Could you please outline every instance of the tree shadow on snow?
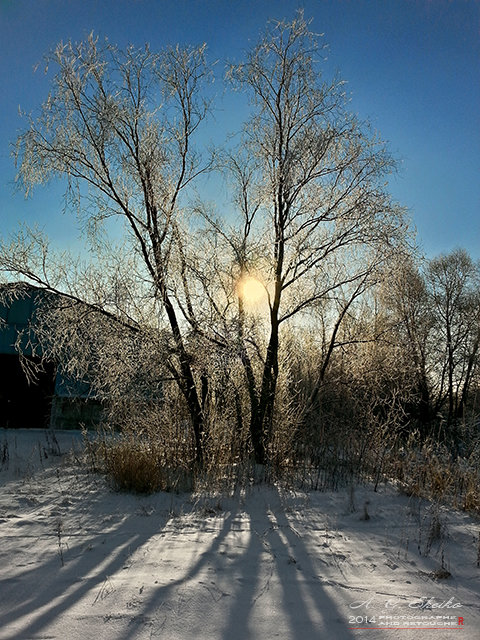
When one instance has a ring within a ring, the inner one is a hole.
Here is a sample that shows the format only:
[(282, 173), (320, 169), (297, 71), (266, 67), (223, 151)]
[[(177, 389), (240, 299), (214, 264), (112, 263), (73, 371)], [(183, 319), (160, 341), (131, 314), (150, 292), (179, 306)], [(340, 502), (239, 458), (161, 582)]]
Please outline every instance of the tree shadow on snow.
[[(272, 500), (261, 509), (247, 501), (246, 511), (254, 528), (251, 533), (249, 545), (244, 554), (238, 557), (236, 570), (239, 586), (234, 594), (228, 624), (222, 635), (222, 640), (238, 640), (251, 637), (254, 628), (259, 637), (275, 637), (294, 640), (321, 640), (326, 639), (347, 640), (354, 637), (347, 626), (348, 609), (341, 613), (336, 604), (324, 589), (319, 572), (305, 543), (292, 527), (286, 515), (284, 501), (274, 488)], [(257, 628), (258, 620), (254, 610), (262, 611), (261, 616), (268, 619), (262, 634)], [(269, 592), (267, 605), (271, 608), (270, 612), (264, 608), (262, 599)]]
[[(151, 590), (137, 613), (137, 620), (151, 623), (151, 638), (183, 637), (214, 638), (225, 640), (245, 640), (249, 638), (269, 638), (278, 637), (284, 640), (319, 640), (324, 639), (349, 640), (354, 637), (348, 627), (348, 608), (340, 612), (336, 603), (327, 593), (307, 546), (291, 526), (286, 515), (284, 502), (276, 489), (256, 492), (255, 488), (242, 505), (237, 498), (209, 544), (181, 575)], [(134, 640), (139, 632), (137, 625), (130, 625), (120, 640)], [(184, 598), (179, 597), (183, 590)]]
[[(321, 564), (289, 522), (284, 500), (277, 490), (263, 487), (251, 491), (243, 503), (238, 496), (231, 501), (231, 507), (222, 520), (199, 513), (197, 518), (179, 518), (173, 521), (168, 511), (139, 519), (138, 513), (129, 515), (115, 513), (113, 525), (110, 514), (101, 513), (88, 534), (70, 534), (63, 567), (59, 556), (48, 546), (48, 558), (35, 558), (35, 564), (3, 582), (0, 626), (5, 640), (24, 639), (46, 633), (70, 614), (86, 614), (86, 608), (74, 610), (82, 601), (91, 606), (92, 615), (107, 615), (123, 617), (122, 630), (116, 629), (115, 640), (133, 640), (146, 632), (150, 638), (186, 637), (211, 638), (226, 640), (279, 637), (283, 640), (351, 639), (353, 635), (347, 627), (348, 609), (341, 613), (321, 582)], [(151, 563), (153, 575), (128, 616), (122, 599), (138, 590), (128, 569), (132, 562), (142, 568), (143, 561)], [(107, 600), (118, 579), (120, 601)], [(151, 557), (146, 546), (153, 537), (155, 541)], [(176, 558), (181, 568), (164, 565)], [(55, 545), (55, 538), (50, 530), (48, 544)], [(135, 555), (144, 546), (145, 552)]]
[[(91, 606), (105, 597), (113, 587), (108, 578), (116, 576), (127, 568), (130, 557), (154, 535), (163, 529), (170, 516), (167, 512), (151, 519), (147, 526), (140, 528), (132, 523), (134, 518), (138, 524), (138, 514), (125, 515), (118, 512), (112, 516), (111, 512), (91, 516), (88, 533), (67, 533), (64, 537), (62, 557), (58, 546), (58, 553), (51, 552), (58, 543), (51, 525), (42, 537), (32, 533), (32, 545), (36, 545), (38, 541), (47, 539), (47, 548), (41, 547), (49, 555), (45, 558), (40, 557), (27, 563), (25, 570), (2, 582), (2, 609), (0, 613), (0, 628), (3, 640), (14, 640), (35, 637), (67, 615), (82, 600), (86, 598)], [(19, 536), (24, 536), (28, 531), (19, 531)], [(112, 520), (120, 521), (112, 526)], [(28, 523), (22, 529), (28, 529)]]

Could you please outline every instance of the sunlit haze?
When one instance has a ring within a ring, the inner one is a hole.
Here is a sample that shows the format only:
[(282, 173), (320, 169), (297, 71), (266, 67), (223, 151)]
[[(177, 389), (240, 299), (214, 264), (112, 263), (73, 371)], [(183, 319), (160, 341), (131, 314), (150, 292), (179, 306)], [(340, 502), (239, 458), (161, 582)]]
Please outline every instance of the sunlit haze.
[(245, 276), (237, 283), (237, 291), (239, 296), (243, 301), (247, 305), (253, 306), (265, 300), (266, 298), (266, 291), (264, 286), (257, 278), (250, 276)]

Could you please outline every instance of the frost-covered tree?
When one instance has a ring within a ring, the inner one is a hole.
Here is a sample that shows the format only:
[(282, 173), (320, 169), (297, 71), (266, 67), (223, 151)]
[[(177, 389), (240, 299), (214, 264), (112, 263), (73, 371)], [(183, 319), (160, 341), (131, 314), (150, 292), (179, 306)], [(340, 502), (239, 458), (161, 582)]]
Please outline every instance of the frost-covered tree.
[[(323, 78), (320, 42), (301, 12), (291, 22), (272, 22), (263, 38), (248, 53), (244, 62), (229, 67), (228, 80), (251, 97), (251, 117), (245, 126), (242, 147), (220, 154), (215, 166), (229, 175), (236, 214), (218, 219), (206, 206), (187, 198), (197, 176), (213, 168), (212, 158), (195, 147), (196, 136), (209, 110), (206, 85), (210, 77), (203, 47), (169, 47), (158, 53), (133, 47), (123, 51), (92, 36), (80, 44), (61, 43), (46, 60), (54, 73), (50, 95), (17, 142), (18, 181), (28, 194), (33, 187), (56, 177), (66, 181), (67, 203), (76, 207), (94, 251), (87, 264), (64, 255), (53, 257), (41, 233), (24, 231), (0, 249), (0, 268), (12, 278), (26, 280), (77, 304), (55, 310), (57, 337), (74, 371), (76, 362), (71, 347), (90, 332), (100, 349), (90, 357), (120, 397), (130, 370), (140, 387), (170, 377), (181, 392), (194, 436), (197, 459), (202, 460), (209, 406), (226, 415), (227, 395), (240, 432), (248, 403), (248, 431), (256, 462), (267, 461), (283, 359), (282, 326), (308, 321), (311, 311), (322, 316), (326, 344), (321, 362), (315, 364), (318, 390), (339, 340), (339, 328), (354, 304), (380, 276), (393, 254), (402, 249), (405, 230), (404, 213), (387, 192), (386, 177), (396, 167), (382, 140), (351, 112), (342, 81)], [(266, 321), (252, 319), (247, 300), (261, 294), (263, 285), (267, 302)], [(243, 383), (231, 373), (234, 361), (243, 371)], [(107, 242), (106, 232), (113, 232), (113, 242)]]
[(447, 409), (445, 417), (449, 427), (461, 419), (479, 366), (480, 326), (480, 264), (474, 262), (465, 250), (457, 249), (446, 255), (440, 256), (429, 261), (425, 274), (430, 303), (435, 320), (434, 328), (435, 334), (432, 346), (432, 353), (438, 363), (436, 374), (437, 378), (439, 407), (445, 404)]
[(479, 372), (480, 320), (480, 268), (464, 249), (458, 249), (416, 265), (412, 260), (400, 262), (385, 283), (383, 298), (392, 315), (395, 336), (410, 365), (417, 402), (416, 416), (423, 428), (428, 429), (439, 420), (444, 422), (449, 430), (463, 418)]
[[(86, 302), (103, 315), (110, 314), (126, 327), (136, 332), (141, 328), (161, 325), (169, 328), (166, 367), (179, 386), (189, 410), (199, 456), (203, 430), (201, 405), (188, 351), (171, 288), (172, 255), (177, 242), (184, 193), (195, 178), (210, 167), (193, 148), (193, 137), (209, 110), (202, 90), (210, 75), (205, 57), (205, 47), (170, 47), (159, 53), (131, 47), (124, 51), (91, 36), (81, 44), (62, 43), (46, 58), (47, 69), (54, 69), (52, 88), (37, 117), (32, 117), (28, 128), (17, 140), (18, 181), (27, 194), (37, 185), (55, 178), (66, 179), (68, 202), (76, 207), (99, 256), (86, 268), (63, 255), (56, 262), (49, 253), (48, 244), (39, 233), (22, 232), (11, 245), (2, 245), (2, 268), (17, 277), (22, 277), (50, 291), (65, 294), (69, 299)], [(123, 234), (123, 245), (110, 248), (97, 230), (106, 222), (117, 238)]]
[[(251, 433), (257, 459), (263, 461), (274, 409), (278, 376), (282, 325), (321, 307), (329, 317), (330, 332), (325, 357), (318, 367), (319, 384), (324, 375), (337, 338), (339, 327), (352, 304), (378, 276), (379, 270), (402, 245), (404, 226), (403, 211), (391, 198), (386, 189), (386, 177), (396, 166), (381, 139), (351, 112), (342, 81), (325, 79), (321, 73), (322, 52), (317, 38), (300, 12), (292, 22), (272, 22), (265, 35), (248, 54), (244, 62), (231, 67), (229, 75), (235, 86), (247, 92), (251, 100), (252, 116), (245, 125), (243, 143), (248, 153), (250, 166), (248, 178), (235, 167), (243, 195), (240, 209), (246, 229), (258, 225), (262, 233), (264, 250), (260, 268), (268, 292), (269, 334), (262, 373), (254, 389), (251, 377), (247, 376), (251, 394), (256, 404)], [(250, 201), (244, 196), (249, 192), (255, 195)]]

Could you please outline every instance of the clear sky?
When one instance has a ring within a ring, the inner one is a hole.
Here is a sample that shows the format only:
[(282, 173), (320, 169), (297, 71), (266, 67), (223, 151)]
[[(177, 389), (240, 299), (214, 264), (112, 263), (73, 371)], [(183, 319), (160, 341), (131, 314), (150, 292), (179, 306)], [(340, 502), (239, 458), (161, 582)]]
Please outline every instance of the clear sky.
[[(418, 233), (418, 241), (429, 257), (461, 246), (480, 259), (480, 0), (0, 0), (0, 235), (16, 229), (19, 221), (41, 224), (58, 243), (68, 244), (76, 236), (69, 217), (61, 215), (62, 201), (59, 185), (38, 189), (28, 201), (13, 189), (15, 170), (10, 146), (25, 123), (19, 116), (19, 107), (28, 112), (39, 106), (48, 93), (48, 79), (41, 70), (32, 71), (45, 53), (62, 39), (82, 40), (91, 30), (119, 45), (150, 43), (152, 50), (166, 44), (207, 42), (211, 59), (220, 61), (215, 68), (221, 72), (223, 60), (239, 60), (243, 51), (256, 41), (269, 18), (292, 18), (296, 9), (304, 6), (306, 17), (313, 18), (313, 30), (323, 34), (330, 48), (325, 73), (338, 71), (347, 82), (352, 99), (352, 110), (373, 122), (400, 162), (400, 172), (391, 182), (391, 191), (397, 200), (409, 208)], [(215, 123), (216, 135), (224, 127), (230, 131), (240, 127), (242, 103), (229, 101)]]

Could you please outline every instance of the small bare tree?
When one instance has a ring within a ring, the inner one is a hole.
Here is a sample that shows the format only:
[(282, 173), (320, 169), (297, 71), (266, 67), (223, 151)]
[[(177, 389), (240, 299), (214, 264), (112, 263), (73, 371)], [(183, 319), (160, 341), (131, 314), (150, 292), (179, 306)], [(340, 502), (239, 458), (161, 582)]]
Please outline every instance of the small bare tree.
[(434, 332), (435, 320), (429, 300), (426, 282), (415, 260), (410, 256), (405, 259), (402, 257), (382, 283), (381, 290), (381, 303), (391, 318), (391, 327), (392, 341), (396, 343), (406, 356), (414, 390), (417, 399), (415, 404), (417, 408), (415, 417), (419, 422), (422, 430), (427, 429), (437, 410), (438, 399), (432, 381), (432, 370), (431, 345)]
[(459, 249), (416, 265), (412, 260), (401, 261), (384, 284), (383, 300), (391, 311), (397, 341), (409, 358), (417, 396), (418, 418), (423, 428), (427, 428), (443, 417), (449, 428), (463, 418), (465, 409), (479, 369), (480, 310), (480, 276), (479, 267), (464, 250)]
[(480, 328), (480, 265), (475, 263), (465, 250), (457, 249), (448, 254), (430, 260), (426, 269), (426, 279), (430, 303), (435, 319), (435, 343), (432, 350), (439, 356), (440, 369), (436, 370), (439, 378), (439, 403), (446, 402), (448, 408), (446, 413), (447, 425), (451, 427), (462, 417), (479, 364)]

